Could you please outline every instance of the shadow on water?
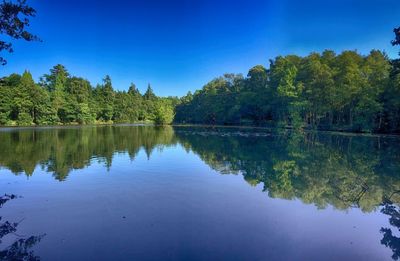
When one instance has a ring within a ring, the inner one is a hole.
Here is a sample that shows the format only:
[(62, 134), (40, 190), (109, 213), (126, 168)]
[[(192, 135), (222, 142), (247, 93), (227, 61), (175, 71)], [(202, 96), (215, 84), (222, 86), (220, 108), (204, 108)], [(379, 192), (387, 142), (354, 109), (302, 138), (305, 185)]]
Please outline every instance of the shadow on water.
[[(36, 244), (40, 242), (45, 235), (25, 237), (18, 234), (17, 229), (18, 225), (23, 221), (15, 222), (3, 221), (0, 215), (0, 245), (2, 244), (2, 240), (5, 236), (10, 235), (16, 237), (13, 243), (0, 251), (0, 260), (22, 260), (31, 261), (40, 260), (40, 257), (35, 255), (35, 253), (31, 250)], [(13, 194), (10, 195), (6, 194), (0, 198), (0, 208), (2, 208), (4, 204), (10, 200), (18, 198)]]
[[(397, 194), (400, 189), (400, 137), (337, 135), (326, 133), (276, 133), (255, 129), (170, 127), (134, 126), (104, 126), (100, 127), (27, 129), (4, 131), (0, 131), (0, 166), (8, 169), (16, 175), (24, 174), (28, 176), (32, 176), (37, 166), (53, 175), (56, 180), (65, 181), (72, 170), (86, 168), (94, 162), (103, 163), (105, 167), (111, 168), (114, 155), (121, 152), (127, 153), (133, 161), (140, 150), (144, 150), (149, 158), (154, 150), (179, 145), (187, 151), (196, 154), (202, 161), (221, 174), (241, 175), (250, 186), (263, 185), (263, 190), (269, 197), (292, 200), (298, 199), (307, 204), (312, 204), (321, 209), (331, 206), (338, 210), (357, 208), (366, 213), (381, 210), (382, 214), (389, 215), (390, 224), (399, 231), (400, 225), (400, 217), (399, 210), (400, 198)], [(390, 228), (382, 228), (382, 244), (392, 249), (394, 260), (400, 257), (400, 238), (396, 237)], [(24, 241), (17, 241), (15, 247), (26, 248), (39, 241), (41, 237), (32, 237)]]

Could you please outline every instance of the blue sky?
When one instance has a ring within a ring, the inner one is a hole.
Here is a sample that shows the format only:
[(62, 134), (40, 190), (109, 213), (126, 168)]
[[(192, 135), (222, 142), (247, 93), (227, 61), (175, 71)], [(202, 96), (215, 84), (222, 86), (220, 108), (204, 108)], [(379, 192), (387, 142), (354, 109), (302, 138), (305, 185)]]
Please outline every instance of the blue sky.
[(268, 65), (268, 60), (278, 55), (292, 54), (305, 55), (312, 51), (355, 49), (366, 55), (371, 49), (385, 50), (391, 58), (397, 57), (398, 49), (391, 46), (390, 42), (394, 37), (393, 28), (400, 25), (400, 5), (398, 0), (352, 0), (300, 1), (280, 0), (262, 1), (248, 0), (244, 1), (192, 0), (95, 1), (71, 0), (67, 1), (41, 0), (27, 0), (37, 11), (37, 16), (31, 20), (30, 30), (42, 38), (43, 42), (28, 43), (20, 41), (14, 42), (15, 53), (2, 55), (9, 61), (7, 65), (2, 67), (0, 77), (15, 72), (21, 73), (26, 69), (30, 70), (36, 80), (54, 65), (60, 63), (66, 66), (72, 75), (85, 77), (94, 85), (100, 82), (106, 74), (110, 74), (115, 89), (126, 91), (132, 81), (143, 92), (150, 82), (157, 95), (184, 95), (187, 91), (199, 89), (208, 81), (227, 72), (246, 74), (249, 68), (258, 64)]

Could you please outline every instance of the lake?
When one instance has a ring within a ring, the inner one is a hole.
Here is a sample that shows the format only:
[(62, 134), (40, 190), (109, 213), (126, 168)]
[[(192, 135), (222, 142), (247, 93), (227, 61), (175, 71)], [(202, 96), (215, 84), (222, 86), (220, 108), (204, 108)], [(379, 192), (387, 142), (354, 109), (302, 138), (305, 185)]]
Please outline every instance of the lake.
[(1, 202), (0, 260), (31, 258), (46, 260), (391, 260), (400, 257), (400, 137), (388, 136), (343, 135), (324, 133), (303, 133), (277, 132), (254, 128), (166, 127), (118, 125), (106, 126), (35, 128), (0, 128), (0, 192), (3, 196)]

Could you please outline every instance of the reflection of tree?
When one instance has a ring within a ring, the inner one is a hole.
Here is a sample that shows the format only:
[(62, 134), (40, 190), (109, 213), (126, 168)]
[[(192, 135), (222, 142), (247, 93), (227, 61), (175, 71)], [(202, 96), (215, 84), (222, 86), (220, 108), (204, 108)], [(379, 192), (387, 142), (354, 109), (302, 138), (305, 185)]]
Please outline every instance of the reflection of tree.
[[(331, 205), (339, 209), (360, 208), (364, 211), (372, 211), (380, 205), (383, 195), (400, 189), (400, 171), (400, 147), (399, 140), (390, 138), (308, 133), (294, 135), (290, 133), (273, 134), (258, 129), (169, 127), (135, 126), (104, 126), (100, 127), (29, 129), (0, 132), (0, 165), (6, 167), (16, 174), (23, 173), (31, 175), (36, 167), (40, 166), (60, 181), (65, 180), (71, 170), (85, 168), (95, 160), (110, 168), (115, 153), (124, 152), (134, 159), (140, 150), (144, 150), (148, 158), (154, 150), (179, 143), (188, 151), (193, 151), (207, 164), (222, 174), (241, 174), (250, 185), (262, 184), (270, 197), (289, 199), (297, 198), (308, 204), (313, 204), (320, 208)], [(393, 202), (400, 202), (396, 197)]]
[(36, 256), (32, 250), (30, 250), (33, 246), (40, 242), (43, 236), (32, 236), (28, 238), (21, 238), (15, 241), (12, 245), (8, 247), (4, 250), (0, 252), (0, 260), (30, 260), (28, 261), (40, 260), (40, 257)]
[(248, 131), (233, 129), (212, 129), (207, 136), (207, 130), (195, 131), (182, 128), (175, 128), (175, 132), (180, 142), (187, 150), (191, 150), (200, 156), (200, 158), (214, 169), (224, 174), (231, 173), (241, 173), (246, 181), (253, 185), (264, 183), (264, 189), (270, 197), (289, 199), (299, 198), (305, 203), (314, 204), (321, 209), (330, 204), (339, 209), (360, 208), (364, 211), (371, 211), (375, 209), (381, 204), (383, 195), (400, 189), (400, 177), (395, 173), (400, 173), (400, 147), (397, 139), (377, 137), (353, 136), (309, 133), (298, 135), (293, 135), (289, 133), (277, 135), (262, 133), (258, 131)]
[[(63, 181), (71, 170), (83, 168), (90, 165), (93, 159), (104, 163), (107, 167), (111, 166), (114, 153), (126, 152), (133, 160), (140, 150), (144, 150), (149, 158), (154, 150), (179, 143), (188, 151), (194, 152), (209, 166), (222, 174), (242, 175), (245, 181), (252, 185), (263, 184), (264, 190), (270, 197), (288, 199), (299, 199), (308, 204), (315, 204), (319, 209), (331, 205), (338, 209), (359, 208), (365, 212), (373, 211), (382, 205), (382, 213), (390, 216), (390, 224), (398, 229), (400, 225), (400, 211), (398, 207), (400, 203), (400, 165), (400, 145), (398, 139), (378, 137), (352, 136), (309, 133), (298, 135), (287, 133), (276, 135), (255, 129), (216, 128), (210, 129), (179, 127), (151, 127), (147, 126), (133, 127), (106, 126), (100, 127), (45, 129), (33, 129), (0, 132), (0, 165), (10, 169), (14, 174), (24, 173), (30, 176), (38, 165), (52, 174), (58, 180)], [(0, 255), (13, 255), (29, 254), (29, 247), (40, 241), (41, 237), (32, 237), (17, 241)], [(390, 228), (382, 228), (383, 238), (381, 243), (393, 250), (393, 258), (400, 258), (400, 239), (396, 237)], [(9, 223), (2, 223), (6, 234), (15, 233), (17, 224)], [(0, 206), (13, 197), (1, 197)], [(382, 202), (384, 195), (393, 194)]]
[[(2, 222), (2, 217), (0, 217), (0, 243), (2, 243), (2, 238), (7, 235), (11, 234), (16, 236), (18, 238), (11, 245), (4, 249), (0, 251), (0, 260), (30, 260), (28, 261), (40, 260), (40, 258), (34, 254), (34, 252), (30, 249), (42, 239), (44, 235), (38, 236), (32, 236), (25, 238), (20, 236), (16, 234), (17, 228), (21, 221), (19, 222), (12, 222), (6, 221)], [(0, 209), (4, 204), (11, 199), (15, 199), (17, 197), (14, 195), (5, 195), (0, 198)]]
[(169, 126), (160, 127), (142, 126), (133, 127), (111, 126), (104, 126), (100, 127), (66, 128), (36, 129), (26, 129), (14, 131), (0, 131), (0, 165), (6, 167), (16, 174), (24, 173), (29, 176), (33, 174), (35, 167), (39, 165), (44, 169), (52, 174), (59, 181), (65, 180), (71, 170), (76, 169), (80, 169), (90, 165), (93, 159), (105, 164), (106, 167), (110, 167), (112, 163), (113, 155), (118, 152), (127, 152), (131, 158), (134, 158), (140, 149), (144, 149), (148, 157), (155, 148), (176, 144), (173, 138), (173, 129)]
[(17, 196), (13, 194), (9, 195), (10, 194), (5, 194), (4, 196), (0, 197), (0, 208), (8, 201), (12, 199), (15, 199)]
[[(396, 260), (400, 259), (400, 238), (395, 236), (392, 231), (391, 228), (381, 228), (380, 232), (383, 234), (383, 238), (381, 240), (381, 244), (391, 249), (393, 253), (392, 258)], [(382, 213), (389, 216), (389, 223), (399, 231), (400, 231), (400, 209), (398, 205), (393, 204), (393, 202), (388, 198), (384, 198), (382, 205), (383, 206), (381, 210)]]

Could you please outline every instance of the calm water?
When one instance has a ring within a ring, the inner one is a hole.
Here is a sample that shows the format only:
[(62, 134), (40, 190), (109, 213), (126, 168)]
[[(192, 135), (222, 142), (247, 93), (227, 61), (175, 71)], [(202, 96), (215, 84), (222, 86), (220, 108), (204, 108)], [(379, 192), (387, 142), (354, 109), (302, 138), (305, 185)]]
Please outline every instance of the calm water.
[(0, 192), (18, 196), (1, 204), (0, 260), (12, 257), (35, 257), (45, 260), (347, 260), (396, 260), (400, 254), (400, 137), (375, 137), (322, 134), (295, 135), (287, 133), (271, 133), (261, 129), (209, 128), (130, 126), (104, 126), (95, 127), (0, 129)]

